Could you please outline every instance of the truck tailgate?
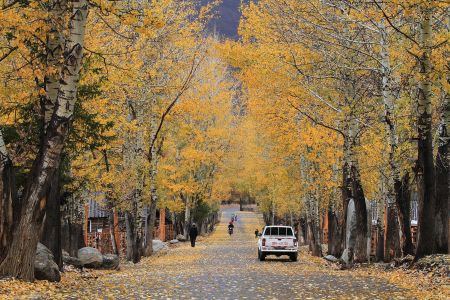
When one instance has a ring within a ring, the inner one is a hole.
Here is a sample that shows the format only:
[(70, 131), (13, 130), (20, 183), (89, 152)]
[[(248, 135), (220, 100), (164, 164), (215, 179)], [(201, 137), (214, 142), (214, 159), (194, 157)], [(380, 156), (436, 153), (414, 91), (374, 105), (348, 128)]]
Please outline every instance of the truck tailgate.
[(267, 242), (267, 245), (272, 248), (277, 249), (284, 249), (294, 247), (294, 239), (290, 238), (284, 238), (280, 237), (278, 238), (269, 238)]

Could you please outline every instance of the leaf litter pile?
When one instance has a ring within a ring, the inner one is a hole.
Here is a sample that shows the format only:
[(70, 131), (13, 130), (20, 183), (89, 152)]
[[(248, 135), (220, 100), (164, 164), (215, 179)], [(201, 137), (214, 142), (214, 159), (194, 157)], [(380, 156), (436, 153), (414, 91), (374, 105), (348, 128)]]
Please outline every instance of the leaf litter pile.
[[(240, 217), (235, 227), (235, 233), (230, 237), (227, 232), (226, 227), (230, 212), (224, 211), (223, 220), (211, 236), (199, 239), (197, 246), (193, 249), (186, 243), (171, 248), (167, 253), (144, 259), (139, 264), (122, 263), (120, 271), (90, 270), (82, 272), (73, 270), (64, 272), (60, 283), (50, 283), (46, 281), (37, 281), (33, 283), (5, 279), (0, 281), (0, 299), (239, 299), (450, 299), (449, 274), (430, 272), (408, 268), (388, 268), (377, 264), (346, 270), (338, 270), (322, 259), (310, 256), (304, 249), (300, 252), (299, 261), (294, 263), (284, 258), (269, 258), (264, 262), (259, 262), (256, 255), (257, 247), (253, 232), (257, 228), (261, 229), (261, 218), (254, 213), (238, 212)], [(427, 265), (424, 261), (424, 268), (433, 268), (433, 261)]]

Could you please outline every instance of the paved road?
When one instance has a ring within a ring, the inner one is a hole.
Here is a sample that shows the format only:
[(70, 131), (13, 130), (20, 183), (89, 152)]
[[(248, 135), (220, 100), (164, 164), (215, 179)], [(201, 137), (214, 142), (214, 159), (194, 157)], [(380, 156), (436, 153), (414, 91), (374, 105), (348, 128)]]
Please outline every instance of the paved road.
[(238, 212), (238, 219), (233, 236), (229, 237), (226, 229), (227, 223), (235, 209), (229, 208), (223, 210), (221, 223), (211, 237), (200, 241), (195, 248), (184, 245), (171, 250), (169, 254), (155, 258), (101, 279), (96, 288), (89, 292), (100, 297), (111, 297), (123, 299), (140, 298), (167, 299), (310, 299), (363, 298), (374, 299), (399, 298), (404, 293), (400, 289), (374, 277), (357, 277), (346, 271), (335, 271), (309, 260), (307, 255), (300, 256), (299, 261), (294, 263), (282, 258), (269, 259), (263, 263), (257, 260), (256, 240), (253, 233), (256, 228), (261, 228), (261, 218), (257, 214), (246, 212)]

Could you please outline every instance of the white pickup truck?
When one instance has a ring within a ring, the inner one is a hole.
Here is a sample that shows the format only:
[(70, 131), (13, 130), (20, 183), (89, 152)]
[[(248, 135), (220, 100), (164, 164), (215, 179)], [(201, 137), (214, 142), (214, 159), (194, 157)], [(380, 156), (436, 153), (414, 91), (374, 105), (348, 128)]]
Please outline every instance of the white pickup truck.
[(266, 256), (270, 255), (274, 255), (278, 257), (285, 255), (289, 256), (292, 261), (297, 261), (298, 255), (298, 242), (294, 234), (293, 228), (288, 226), (266, 226), (263, 231), (258, 240), (258, 257), (260, 261), (264, 261)]

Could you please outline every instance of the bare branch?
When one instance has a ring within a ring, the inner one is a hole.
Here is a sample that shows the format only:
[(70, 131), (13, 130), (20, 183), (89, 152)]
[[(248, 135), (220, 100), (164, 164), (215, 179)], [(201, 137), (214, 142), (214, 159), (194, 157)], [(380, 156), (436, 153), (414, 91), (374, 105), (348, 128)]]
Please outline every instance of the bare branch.
[(313, 117), (308, 114), (296, 106), (290, 101), (288, 100), (289, 103), (292, 108), (293, 108), (301, 114), (306, 117), (310, 120), (315, 124), (323, 127), (330, 130), (334, 131), (338, 133), (343, 137), (345, 138), (345, 136), (344, 132), (339, 129), (336, 128), (326, 124), (324, 122), (320, 121)]
[(10, 47), (9, 51), (2, 56), (0, 58), (0, 62), (4, 60), (5, 59), (16, 50), (19, 48), (16, 46), (11, 48)]
[(184, 93), (188, 90), (190, 84), (200, 65), (204, 58), (204, 57), (200, 58), (199, 61), (196, 61), (196, 56), (194, 55), (191, 67), (189, 72), (179, 91), (166, 109), (161, 116), (160, 122), (156, 131), (152, 138), (150, 145), (150, 149), (148, 157), (149, 157), (149, 160), (152, 160), (151, 151), (154, 147), (157, 139), (164, 123), (165, 119), (170, 112)]
[(394, 25), (390, 19), (390, 18), (383, 9), (379, 3), (375, 0), (374, 1), (375, 5), (379, 8), (378, 9), (382, 12), (383, 16), (387, 21), (392, 28), (399, 33), (415, 44), (420, 46), (420, 45), (417, 41)]

